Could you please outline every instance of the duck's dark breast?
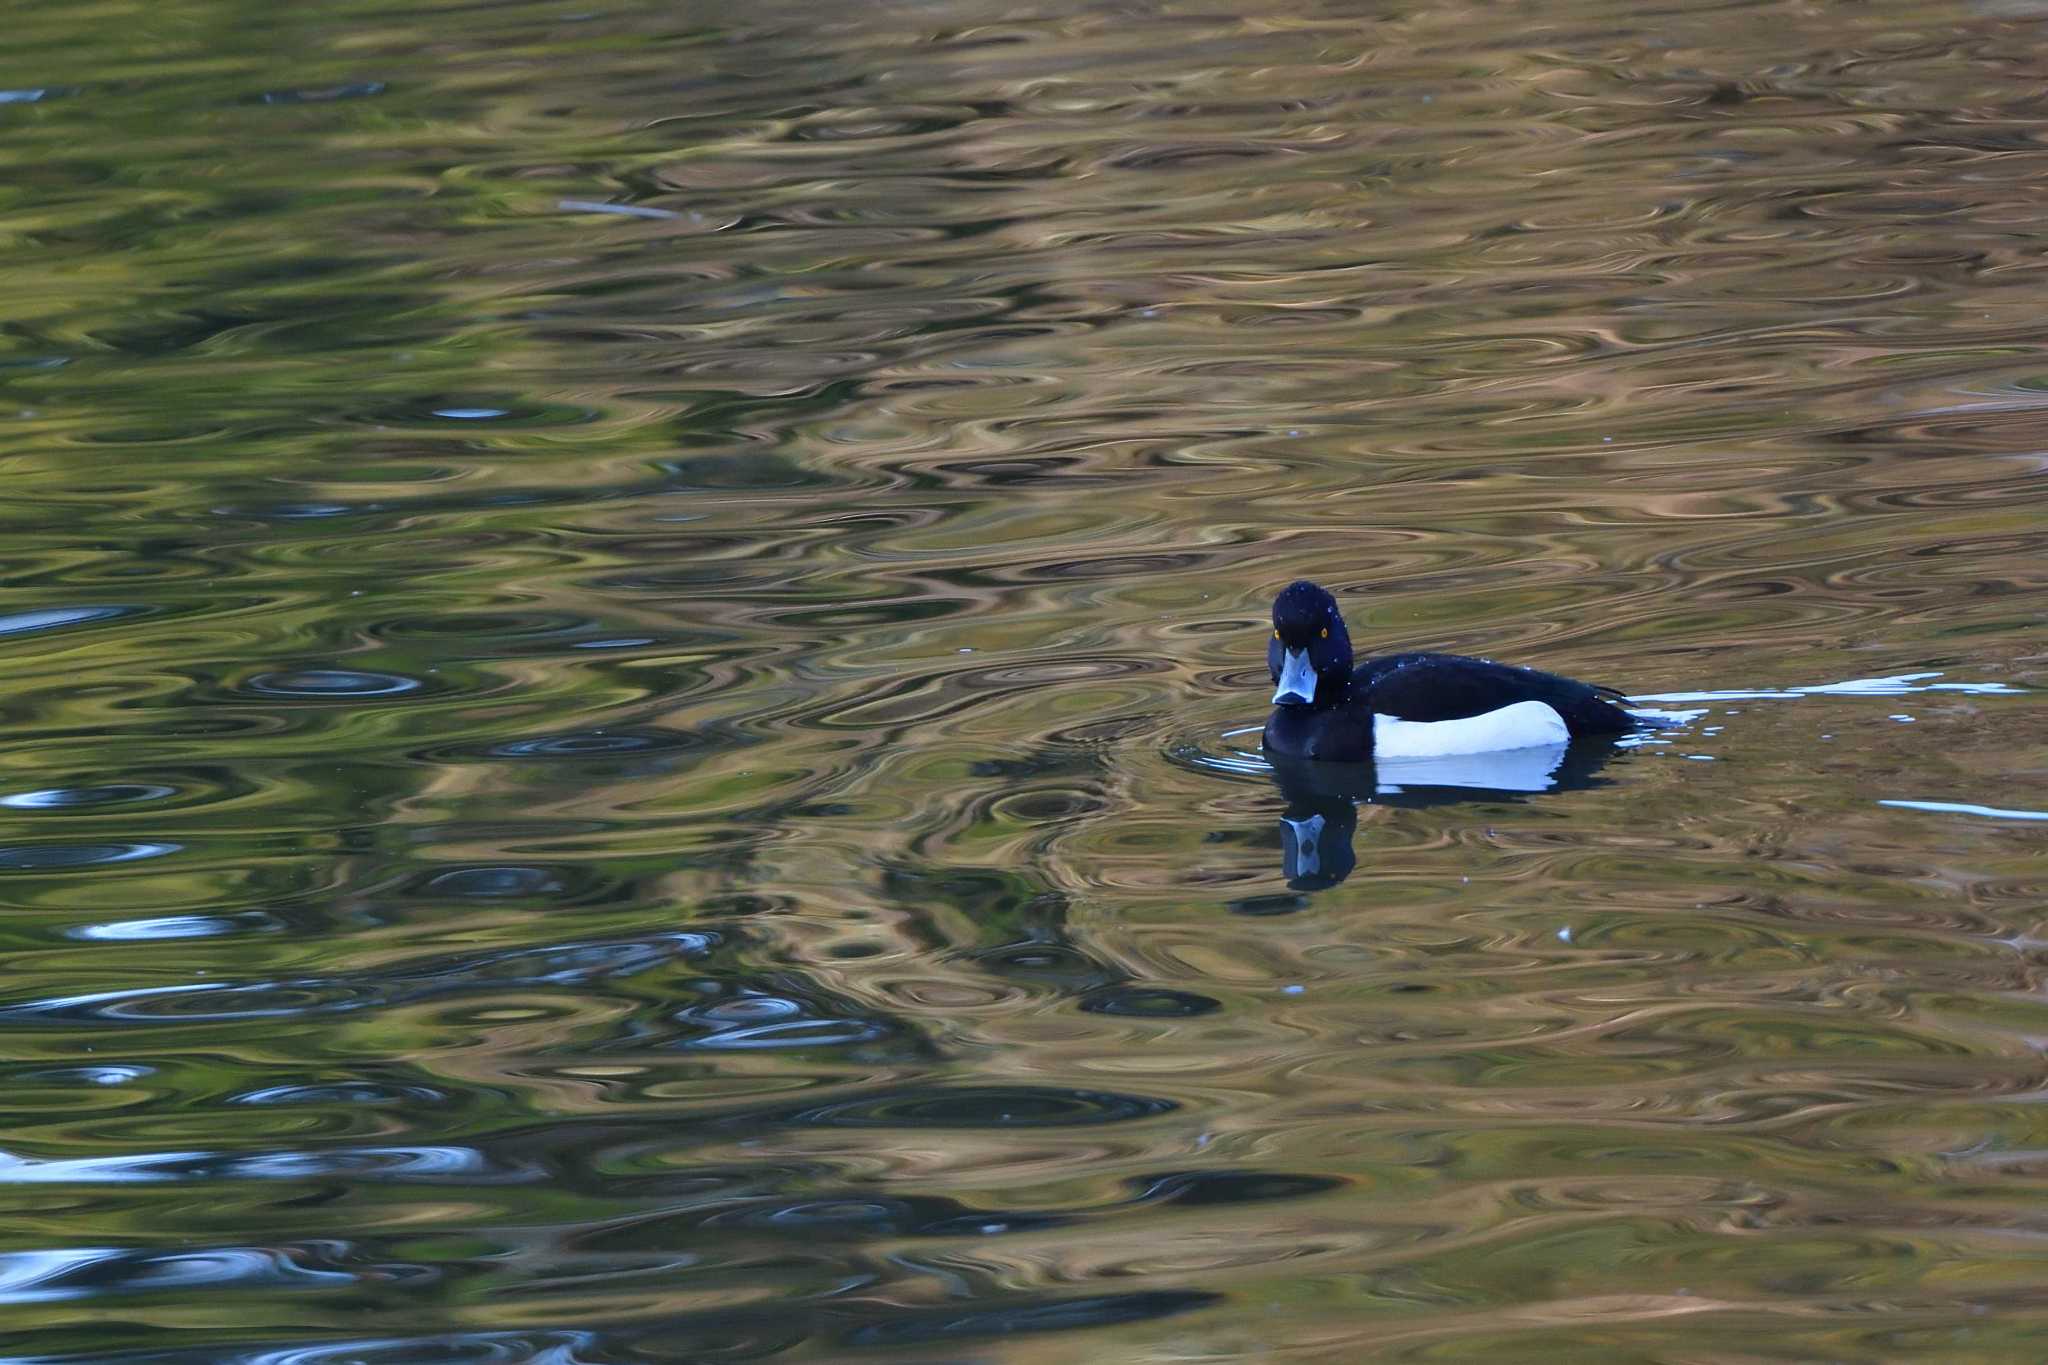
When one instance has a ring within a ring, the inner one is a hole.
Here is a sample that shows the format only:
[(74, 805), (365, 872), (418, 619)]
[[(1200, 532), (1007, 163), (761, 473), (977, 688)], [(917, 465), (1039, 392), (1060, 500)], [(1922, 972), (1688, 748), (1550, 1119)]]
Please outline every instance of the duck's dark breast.
[(1338, 762), (1363, 762), (1371, 757), (1370, 717), (1352, 708), (1327, 708), (1316, 711), (1306, 707), (1282, 706), (1272, 710), (1263, 735), (1263, 748), (1269, 753), (1285, 757)]

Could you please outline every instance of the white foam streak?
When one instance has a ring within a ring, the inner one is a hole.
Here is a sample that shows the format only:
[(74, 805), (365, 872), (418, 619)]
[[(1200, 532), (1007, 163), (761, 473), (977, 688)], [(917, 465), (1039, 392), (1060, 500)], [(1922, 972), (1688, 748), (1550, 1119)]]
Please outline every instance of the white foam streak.
[(1785, 698), (1808, 696), (1892, 696), (1931, 692), (1954, 692), (1972, 695), (2022, 695), (2028, 690), (1999, 682), (1959, 682), (1931, 683), (1924, 680), (1942, 677), (1942, 672), (1909, 673), (1779, 689), (1766, 688), (1698, 691), (1635, 695), (1628, 700), (1635, 703), (1688, 703)]
[(2008, 808), (2000, 808), (1971, 803), (1887, 799), (1878, 801), (1880, 806), (1938, 813), (1964, 814), (1996, 819), (2038, 822), (2048, 822), (2048, 812)]

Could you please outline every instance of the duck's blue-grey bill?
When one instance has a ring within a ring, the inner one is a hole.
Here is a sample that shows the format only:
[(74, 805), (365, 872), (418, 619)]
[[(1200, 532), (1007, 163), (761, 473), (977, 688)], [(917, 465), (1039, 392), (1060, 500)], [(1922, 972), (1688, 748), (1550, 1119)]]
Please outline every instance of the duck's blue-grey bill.
[(1272, 700), (1273, 705), (1298, 704), (1306, 705), (1312, 702), (1316, 691), (1316, 676), (1309, 663), (1308, 650), (1284, 652), (1282, 673)]

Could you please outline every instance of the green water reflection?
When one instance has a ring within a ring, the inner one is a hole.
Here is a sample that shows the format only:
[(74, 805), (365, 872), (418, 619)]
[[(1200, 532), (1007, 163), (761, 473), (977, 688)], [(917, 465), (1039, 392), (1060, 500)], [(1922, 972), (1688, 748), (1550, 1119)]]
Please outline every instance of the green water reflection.
[[(0, 1292), (12, 1360), (191, 1362), (1256, 1359), (2033, 1359), (2043, 1336), (2048, 738), (2043, 682), (2042, 93), (2048, 14), (2028, 4), (1375, 6), (497, 5), (339, 4), (119, 4), (21, 9), (0, 67), (0, 1003)], [(1612, 682), (1686, 718), (1648, 743), (1477, 786), (1389, 776), (1299, 789), (1258, 761), (1266, 603), (1300, 574), (1337, 587), (1361, 648), (1454, 648)]]

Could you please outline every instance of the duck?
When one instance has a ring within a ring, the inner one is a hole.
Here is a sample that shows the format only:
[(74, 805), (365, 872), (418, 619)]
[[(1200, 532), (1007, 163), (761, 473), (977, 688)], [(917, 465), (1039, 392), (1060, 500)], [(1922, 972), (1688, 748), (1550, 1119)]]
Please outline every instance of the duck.
[(1639, 728), (1618, 690), (1532, 669), (1461, 655), (1431, 652), (1395, 653), (1355, 664), (1350, 637), (1334, 596), (1320, 585), (1304, 579), (1290, 583), (1274, 599), (1267, 653), (1275, 688), (1262, 746), (1269, 756), (1336, 763), (1384, 762), (1562, 746), (1579, 739), (1615, 738)]

